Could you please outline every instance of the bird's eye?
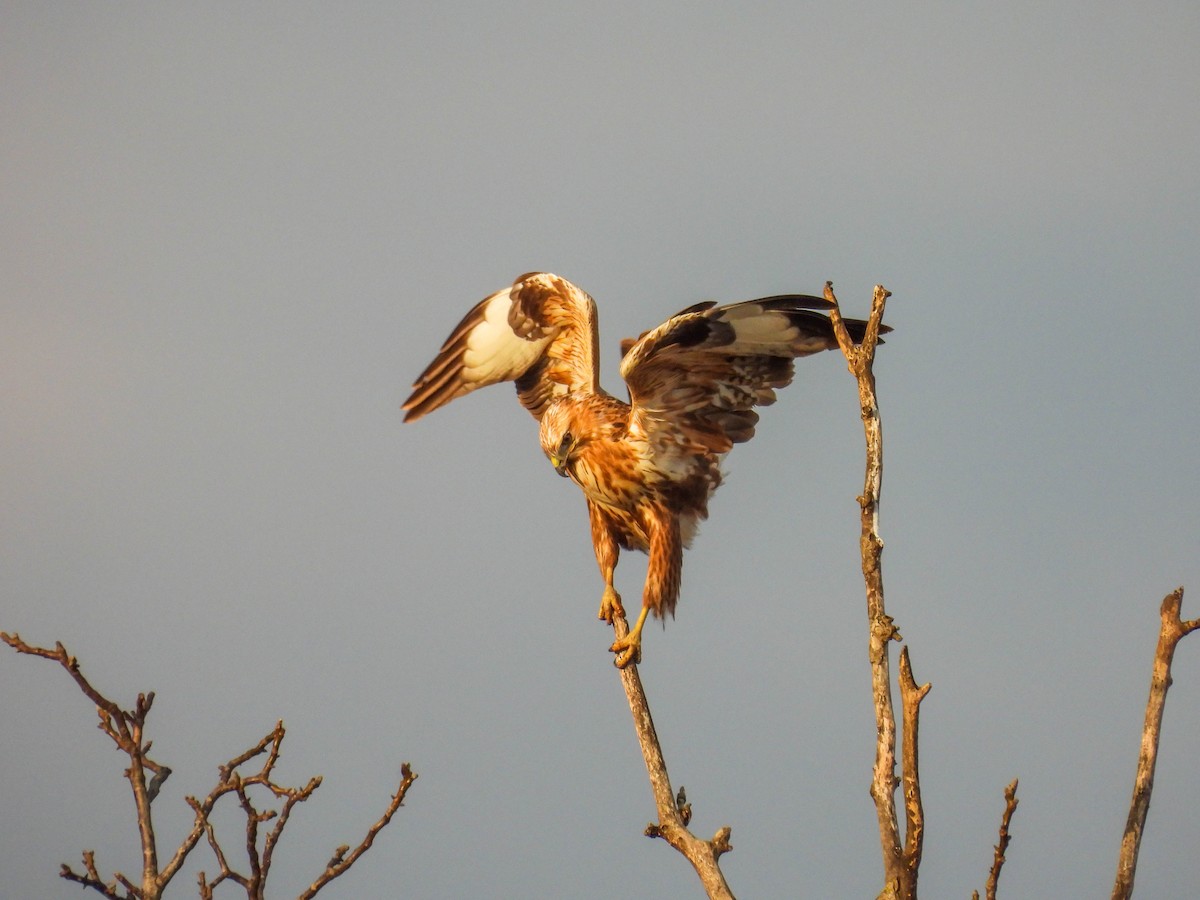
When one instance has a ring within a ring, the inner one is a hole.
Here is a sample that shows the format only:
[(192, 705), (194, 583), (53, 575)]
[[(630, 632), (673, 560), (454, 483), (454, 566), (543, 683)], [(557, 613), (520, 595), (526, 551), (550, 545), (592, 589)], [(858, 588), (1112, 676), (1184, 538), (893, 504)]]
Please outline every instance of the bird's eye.
[(569, 450), (574, 441), (573, 437), (569, 431), (563, 433), (563, 436), (559, 446), (560, 452), (564, 454), (568, 450)]

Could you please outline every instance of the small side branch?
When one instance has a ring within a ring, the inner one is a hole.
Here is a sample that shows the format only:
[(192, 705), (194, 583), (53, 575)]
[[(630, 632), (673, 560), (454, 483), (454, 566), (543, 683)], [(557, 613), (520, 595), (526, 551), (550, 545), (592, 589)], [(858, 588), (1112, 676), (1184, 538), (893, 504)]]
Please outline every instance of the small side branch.
[[(74, 882), (85, 888), (91, 888), (109, 900), (135, 900), (137, 893), (134, 887), (120, 873), (116, 873), (112, 881), (105, 883), (101, 878), (95, 863), (94, 851), (89, 850), (82, 853), (85, 873), (77, 873), (67, 864), (62, 864), (59, 876), (65, 880)], [(124, 892), (118, 889), (118, 884)]]
[(899, 664), (900, 672), (899, 681), (902, 705), (903, 739), (902, 759), (903, 791), (906, 815), (905, 847), (903, 856), (905, 867), (915, 874), (919, 868), (922, 854), (924, 830), (919, 770), (918, 736), (920, 704), (931, 689), (931, 684), (916, 685), (909, 659), (908, 647), (901, 649)]
[[(647, 825), (646, 835), (664, 839), (691, 863), (711, 900), (733, 900), (733, 895), (719, 867), (719, 856), (733, 849), (730, 840), (731, 830), (728, 826), (720, 828), (711, 840), (700, 839), (687, 829), (687, 821), (691, 815), (691, 807), (682, 788), (678, 795), (673, 794), (661, 746), (657, 737), (646, 696), (635, 663), (619, 671), (633, 718), (635, 729), (644, 759), (659, 818), (658, 823)], [(628, 623), (623, 615), (613, 615), (614, 636), (619, 640), (628, 633)]]
[[(999, 830), (999, 841), (994, 847), (994, 854), (993, 861), (985, 887), (985, 894), (986, 900), (996, 900), (998, 882), (1001, 870), (1006, 860), (1006, 853), (1010, 839), (1010, 828), (1011, 820), (1019, 802), (1016, 796), (1018, 780), (1014, 779), (1005, 789), (1004, 794), (1006, 803)], [(973, 900), (979, 900), (978, 891), (973, 891)]]
[(411, 768), (410, 764), (406, 762), (401, 765), (402, 778), (398, 788), (384, 813), (369, 829), (367, 834), (357, 847), (347, 855), (348, 845), (338, 847), (319, 877), (299, 896), (298, 900), (311, 900), (326, 884), (344, 873), (371, 847), (377, 834), (388, 825), (393, 816), (400, 807), (409, 789), (418, 776)]
[(1166, 696), (1171, 683), (1170, 670), (1176, 647), (1183, 637), (1200, 628), (1200, 619), (1181, 620), (1181, 608), (1184, 589), (1180, 587), (1163, 599), (1160, 611), (1161, 626), (1154, 659), (1152, 677), (1130, 810), (1121, 845), (1112, 896), (1113, 900), (1127, 900), (1132, 894), (1138, 854), (1150, 803)]

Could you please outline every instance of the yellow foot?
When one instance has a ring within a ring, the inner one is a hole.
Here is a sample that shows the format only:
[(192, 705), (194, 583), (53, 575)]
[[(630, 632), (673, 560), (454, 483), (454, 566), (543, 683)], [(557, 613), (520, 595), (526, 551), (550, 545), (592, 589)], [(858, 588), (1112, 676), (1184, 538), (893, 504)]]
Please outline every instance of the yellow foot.
[(624, 618), (625, 614), (620, 597), (613, 587), (606, 586), (601, 602), (598, 614), (598, 618), (611, 625), (614, 617)]
[(640, 664), (642, 655), (641, 650), (641, 640), (640, 633), (632, 630), (626, 637), (616, 640), (609, 649), (617, 654), (614, 660), (615, 666), (621, 670), (632, 664)]
[(642, 630), (650, 608), (644, 605), (635, 624), (624, 637), (618, 639), (610, 646), (610, 651), (617, 654), (614, 663), (619, 669), (624, 669), (631, 664), (639, 664), (641, 660), (641, 640)]

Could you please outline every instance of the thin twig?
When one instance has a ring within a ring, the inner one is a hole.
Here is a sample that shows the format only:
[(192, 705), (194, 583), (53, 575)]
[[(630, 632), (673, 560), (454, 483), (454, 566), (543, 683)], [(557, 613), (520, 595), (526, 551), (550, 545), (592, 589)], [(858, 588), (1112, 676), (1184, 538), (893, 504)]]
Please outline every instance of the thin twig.
[(319, 877), (299, 896), (297, 900), (310, 900), (330, 881), (340, 876), (356, 862), (358, 858), (370, 848), (379, 832), (388, 825), (396, 811), (400, 808), (409, 789), (418, 776), (411, 768), (410, 764), (406, 762), (401, 765), (401, 780), (398, 789), (384, 813), (369, 829), (361, 843), (347, 856), (347, 846), (339, 847)]
[(278, 755), (285, 732), (283, 722), (279, 720), (273, 730), (252, 747), (218, 767), (219, 781), (203, 802), (191, 796), (184, 798), (195, 814), (193, 826), (161, 873), (164, 885), (175, 875), (202, 836), (206, 836), (221, 867), (221, 875), (208, 886), (213, 888), (223, 879), (243, 879), (237, 883), (247, 886), (245, 876), (236, 876), (227, 865), (223, 853), (219, 851), (209, 818), (216, 803), (226, 794), (237, 789), (236, 785), (242, 778), (235, 772), (241, 765), (271, 749), (268, 759), (261, 770), (249, 779), (251, 783), (263, 783), (268, 777)]
[(262, 882), (266, 881), (273, 858), (273, 852), (281, 837), (284, 829), (296, 804), (306, 801), (322, 783), (321, 776), (315, 776), (301, 789), (287, 789), (276, 822), (265, 838), (261, 857)]
[(70, 866), (65, 863), (61, 865), (59, 876), (65, 880), (77, 883), (83, 887), (93, 889), (109, 900), (134, 900), (135, 894), (127, 891), (124, 895), (118, 892), (116, 879), (109, 883), (104, 883), (99, 874), (94, 859), (94, 851), (89, 850), (83, 852), (83, 860), (85, 868), (85, 874), (76, 873)]
[[(1011, 820), (1019, 802), (1016, 796), (1019, 781), (1015, 779), (1005, 788), (1004, 795), (1006, 804), (999, 829), (999, 841), (994, 847), (994, 854), (993, 861), (985, 887), (986, 900), (996, 900), (998, 881), (1002, 867), (1006, 861), (1006, 853), (1010, 840), (1010, 830)], [(978, 892), (974, 891), (972, 896), (974, 900), (979, 900)]]
[(1161, 625), (1155, 655), (1131, 805), (1121, 845), (1112, 896), (1113, 900), (1127, 900), (1132, 894), (1138, 854), (1150, 803), (1166, 696), (1171, 683), (1170, 669), (1176, 647), (1181, 639), (1200, 627), (1200, 619), (1181, 621), (1181, 607), (1184, 589), (1180, 587), (1164, 598), (1160, 610)]

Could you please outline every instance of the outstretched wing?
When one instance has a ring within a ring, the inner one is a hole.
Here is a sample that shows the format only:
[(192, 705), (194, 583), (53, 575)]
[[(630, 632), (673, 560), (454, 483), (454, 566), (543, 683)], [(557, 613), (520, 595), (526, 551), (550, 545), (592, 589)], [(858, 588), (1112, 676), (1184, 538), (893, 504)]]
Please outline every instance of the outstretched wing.
[(412, 395), (404, 402), (405, 421), (413, 421), (473, 390), (502, 381), (516, 381), (519, 400), (538, 420), (551, 399), (572, 392), (598, 392), (597, 312), (593, 298), (567, 280), (549, 273), (529, 273), (518, 278), (511, 286), (484, 299), (467, 314), (442, 345), (441, 351), (414, 383)]
[[(681, 479), (690, 475), (698, 453), (723, 453), (752, 437), (759, 416), (752, 408), (774, 403), (776, 389), (788, 385), (794, 376), (793, 359), (838, 346), (828, 317), (814, 310), (830, 308), (829, 301), (809, 295), (783, 295), (721, 306), (709, 302), (688, 308), (644, 335), (626, 351), (620, 370), (629, 387), (632, 409), (629, 427), (648, 439), (657, 468), (670, 478)], [(861, 339), (866, 323), (847, 319), (848, 329), (856, 341)]]

